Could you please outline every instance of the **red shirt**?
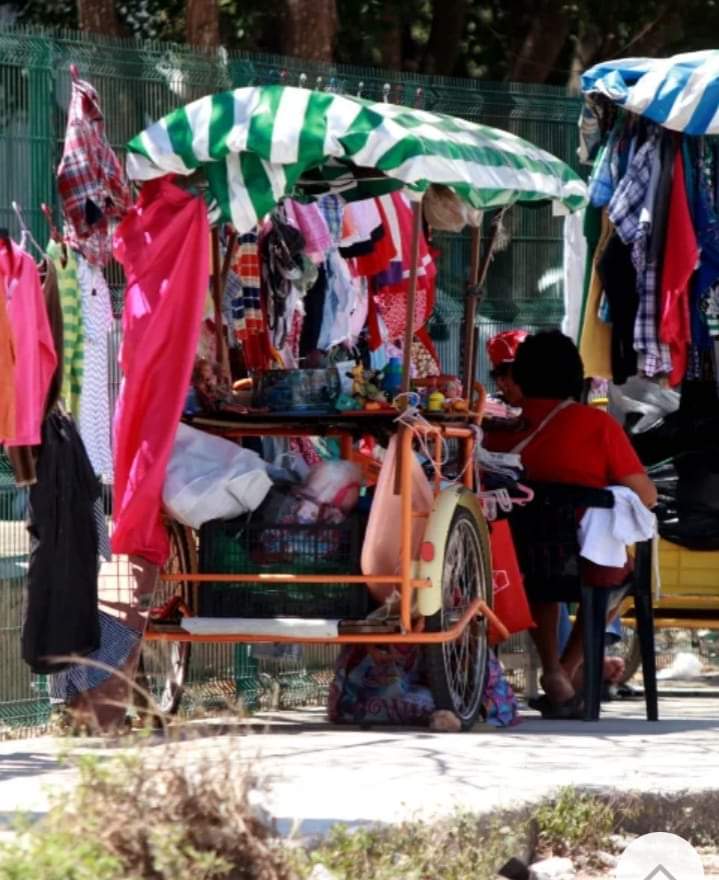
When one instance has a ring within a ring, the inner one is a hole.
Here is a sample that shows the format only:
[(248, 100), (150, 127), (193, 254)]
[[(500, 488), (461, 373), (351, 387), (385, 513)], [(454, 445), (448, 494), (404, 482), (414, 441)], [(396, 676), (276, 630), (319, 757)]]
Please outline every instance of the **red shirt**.
[[(630, 475), (645, 473), (645, 469), (619, 423), (605, 412), (582, 404), (572, 403), (554, 416), (521, 452), (526, 479), (539, 482), (557, 482), (601, 488), (613, 485)], [(521, 430), (493, 430), (485, 433), (484, 444), (491, 451), (509, 452), (535, 429), (560, 401), (547, 399), (527, 399), (523, 407), (525, 424)]]

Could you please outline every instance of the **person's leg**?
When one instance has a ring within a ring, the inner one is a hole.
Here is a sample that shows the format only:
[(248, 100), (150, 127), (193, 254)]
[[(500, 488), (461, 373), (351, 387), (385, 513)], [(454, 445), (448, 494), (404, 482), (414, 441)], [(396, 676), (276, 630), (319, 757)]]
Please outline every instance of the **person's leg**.
[(559, 607), (558, 644), (560, 655), (564, 652), (572, 630), (572, 623), (570, 619), (568, 604), (563, 602)]
[(570, 680), (560, 662), (558, 634), (559, 612), (559, 603), (537, 602), (531, 602), (532, 615), (536, 626), (530, 633), (538, 652), (543, 671), (542, 680), (543, 689), (551, 701), (556, 703), (563, 702), (572, 698), (575, 693)]
[[(581, 613), (578, 608), (576, 620), (561, 656), (561, 665), (571, 681), (574, 688), (578, 689), (582, 687), (583, 645), (583, 640), (581, 618)], [(605, 682), (612, 684), (620, 681), (624, 670), (624, 661), (618, 657), (605, 657), (603, 678)], [(610, 613), (609, 617), (610, 621), (612, 617)]]

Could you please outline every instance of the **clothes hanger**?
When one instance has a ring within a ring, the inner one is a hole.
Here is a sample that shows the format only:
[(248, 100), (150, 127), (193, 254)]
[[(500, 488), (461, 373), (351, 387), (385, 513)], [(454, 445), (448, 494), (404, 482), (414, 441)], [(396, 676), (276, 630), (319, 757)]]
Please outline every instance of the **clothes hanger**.
[(56, 243), (60, 244), (61, 248), (61, 263), (64, 269), (67, 266), (68, 256), (67, 246), (62, 235), (58, 231), (54, 224), (50, 207), (45, 203), (41, 203), (41, 210), (48, 224), (51, 240)]
[(22, 250), (26, 250), (26, 244), (29, 241), (43, 258), (46, 256), (45, 251), (37, 242), (34, 238), (24, 219), (21, 209), (17, 202), (13, 200), (11, 206), (17, 218), (21, 232), (21, 239), (20, 246)]

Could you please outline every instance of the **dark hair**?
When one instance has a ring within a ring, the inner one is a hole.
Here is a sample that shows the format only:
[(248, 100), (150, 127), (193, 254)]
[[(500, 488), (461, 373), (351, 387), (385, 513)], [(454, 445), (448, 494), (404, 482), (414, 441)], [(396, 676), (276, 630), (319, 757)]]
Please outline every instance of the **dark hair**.
[(528, 337), (518, 348), (513, 366), (513, 377), (526, 398), (574, 399), (579, 400), (583, 391), (584, 369), (578, 349), (572, 340), (557, 330), (539, 332)]
[(490, 378), (494, 380), (504, 378), (509, 376), (512, 374), (513, 362), (503, 362), (497, 365), (490, 370)]

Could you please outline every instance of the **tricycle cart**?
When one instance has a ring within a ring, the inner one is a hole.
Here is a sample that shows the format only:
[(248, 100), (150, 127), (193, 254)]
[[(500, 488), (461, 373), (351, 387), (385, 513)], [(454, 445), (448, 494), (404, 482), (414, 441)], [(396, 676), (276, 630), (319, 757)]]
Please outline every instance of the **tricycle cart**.
[[(168, 676), (161, 707), (169, 711), (177, 706), (191, 642), (250, 643), (420, 645), (426, 654), (427, 675), (437, 708), (454, 711), (465, 729), (472, 726), (480, 710), (486, 669), (489, 622), (504, 630), (492, 611), (492, 571), (487, 524), (479, 497), (475, 458), (485, 393), (473, 383), (475, 306), (492, 255), (493, 237), (482, 250), (479, 229), (474, 227), (468, 286), (463, 386), (476, 392), (462, 412), (410, 420), (391, 410), (274, 418), (258, 411), (226, 418), (195, 417), (192, 426), (234, 441), (261, 436), (325, 436), (338, 438), (344, 459), (358, 458), (357, 443), (363, 436), (396, 437), (396, 471), (394, 489), (401, 507), (396, 566), (380, 574), (337, 568), (312, 567), (312, 550), (297, 564), (252, 569), (252, 537), (236, 569), (197, 571), (196, 539), (190, 530), (171, 521), (172, 554), (160, 577), (165, 587), (181, 595), (192, 615), (206, 607), (203, 591), (231, 588), (234, 594), (263, 585), (270, 592), (316, 589), (318, 612), (289, 617), (237, 614), (243, 621), (210, 620), (201, 614), (203, 627), (148, 625), (144, 639), (166, 646), (169, 653)], [(444, 186), (476, 211), (501, 209), (518, 202), (554, 202), (567, 212), (585, 205), (585, 185), (567, 165), (516, 136), (444, 115), (284, 85), (241, 89), (201, 99), (152, 125), (129, 143), (128, 174), (140, 181), (172, 173), (196, 182), (204, 171), (214, 205), (240, 235), (250, 230), (286, 195), (306, 200), (327, 192), (339, 192), (346, 200), (359, 200), (402, 189), (413, 199), (413, 231), (401, 391), (410, 391), (410, 351), (413, 339), (422, 196), (432, 184)], [(365, 613), (347, 615), (342, 593), (368, 587), (394, 588), (399, 596), (395, 609), (381, 621), (368, 620)], [(433, 501), (430, 511), (418, 510), (413, 503), (413, 468), (418, 444), (434, 458)], [(459, 450), (459, 477), (449, 481), (442, 475), (444, 448), (449, 441)], [(219, 318), (220, 287), (216, 270), (213, 288)], [(332, 595), (340, 610), (332, 615)]]

